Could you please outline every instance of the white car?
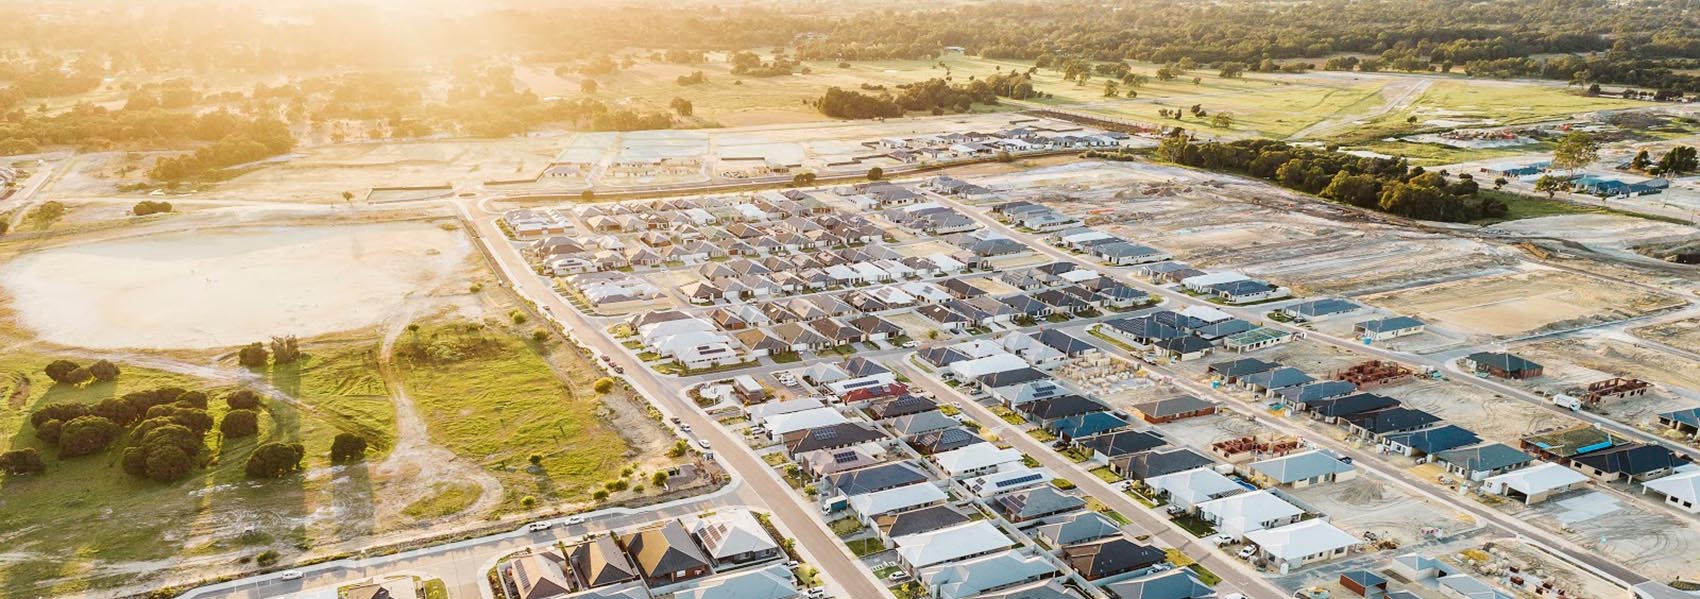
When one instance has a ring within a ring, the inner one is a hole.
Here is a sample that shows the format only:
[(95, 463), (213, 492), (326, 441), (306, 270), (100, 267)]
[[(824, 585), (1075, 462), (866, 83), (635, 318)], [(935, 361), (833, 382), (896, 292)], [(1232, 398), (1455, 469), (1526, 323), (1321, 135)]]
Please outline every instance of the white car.
[(698, 439), (696, 444), (700, 447), (705, 450), (711, 449), (709, 442), (705, 439)]
[(891, 573), (887, 577), (888, 581), (897, 582), (905, 580), (910, 576), (905, 572), (900, 570)]
[(909, 340), (911, 341), (906, 341), (901, 344), (901, 347), (906, 348), (914, 348), (918, 347), (919, 343), (913, 340)]
[(801, 565), (799, 561), (795, 560), (790, 560), (785, 562), (784, 566), (786, 569), (795, 570)]
[(824, 588), (820, 587), (815, 587), (808, 590), (806, 596), (812, 599), (818, 599), (826, 596), (826, 592)]
[(682, 423), (678, 425), (678, 426), (681, 431), (686, 432), (691, 432), (692, 428), (690, 424), (686, 423)]
[(1248, 545), (1235, 554), (1242, 559), (1248, 559), (1257, 553), (1257, 547)]
[(549, 522), (534, 522), (527, 525), (526, 528), (528, 532), (538, 532), (548, 530), (553, 524)]
[(278, 579), (280, 580), (289, 581), (298, 580), (303, 577), (303, 573), (297, 570), (287, 570), (279, 574)]
[(1219, 547), (1226, 546), (1231, 544), (1236, 541), (1233, 536), (1225, 534), (1217, 534), (1209, 538), (1209, 541)]
[(581, 515), (574, 515), (566, 518), (564, 522), (567, 525), (581, 525), (586, 521), (585, 517)]

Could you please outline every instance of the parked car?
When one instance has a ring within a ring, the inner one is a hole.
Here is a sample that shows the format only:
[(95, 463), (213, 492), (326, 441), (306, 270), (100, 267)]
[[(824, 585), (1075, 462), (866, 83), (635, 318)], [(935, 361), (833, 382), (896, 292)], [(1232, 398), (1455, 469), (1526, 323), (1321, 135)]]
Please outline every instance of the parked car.
[(547, 530), (552, 526), (552, 523), (544, 521), (542, 522), (537, 522), (529, 523), (526, 527), (527, 532), (539, 532)]
[(909, 574), (900, 570), (891, 573), (887, 577), (888, 580), (894, 582), (899, 582), (909, 578)]
[(911, 341), (906, 341), (901, 344), (901, 347), (906, 348), (914, 348), (918, 347), (919, 343), (913, 340), (909, 340)]
[(815, 587), (807, 590), (806, 596), (812, 599), (818, 599), (826, 597), (826, 590), (822, 587)]
[(1225, 534), (1217, 534), (1210, 537), (1209, 540), (1218, 547), (1226, 546), (1235, 542), (1235, 538), (1233, 536)]
[(566, 525), (578, 525), (583, 524), (586, 520), (585, 516), (579, 515), (568, 516), (564, 521)]
[(790, 560), (784, 563), (784, 567), (787, 569), (795, 570), (801, 565), (799, 561), (795, 560)]
[(681, 423), (677, 425), (681, 431), (686, 432), (691, 432), (692, 428), (690, 424), (686, 423)]
[(1248, 559), (1255, 555), (1257, 551), (1256, 547), (1248, 545), (1235, 554), (1242, 559)]
[(280, 573), (278, 577), (281, 580), (289, 581), (301, 579), (303, 577), (303, 573), (297, 570), (288, 570)]
[(703, 449), (706, 450), (711, 448), (709, 442), (705, 439), (697, 439), (697, 445)]

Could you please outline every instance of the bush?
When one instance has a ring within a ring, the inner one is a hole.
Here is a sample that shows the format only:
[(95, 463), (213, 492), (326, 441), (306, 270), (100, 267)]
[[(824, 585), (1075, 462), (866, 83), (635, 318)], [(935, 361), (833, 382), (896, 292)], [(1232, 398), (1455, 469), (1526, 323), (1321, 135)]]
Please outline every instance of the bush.
[(534, 331), (532, 334), (532, 340), (536, 343), (540, 344), (546, 342), (549, 337), (549, 333), (545, 330), (540, 329)]
[(266, 366), (268, 359), (268, 353), (264, 345), (258, 342), (254, 342), (242, 348), (238, 354), (238, 361), (242, 366), (250, 368), (262, 368)]
[(689, 450), (689, 446), (687, 442), (683, 440), (677, 440), (673, 447), (669, 450), (668, 455), (675, 458), (684, 456)]
[(300, 444), (266, 443), (255, 449), (245, 466), (245, 473), (252, 478), (262, 478), (277, 479), (299, 470), (301, 461), (305, 455), (304, 447)]
[(45, 471), (45, 464), (38, 451), (33, 448), (24, 448), (0, 453), (0, 471), (10, 475), (20, 475), (37, 474)]
[(344, 432), (338, 434), (333, 440), (330, 453), (332, 461), (337, 463), (357, 461), (363, 459), (368, 447), (368, 442), (364, 437), (351, 433)]
[(219, 429), (225, 438), (236, 439), (252, 436), (258, 434), (258, 413), (252, 410), (244, 409), (236, 409), (228, 412), (220, 422)]
[(660, 487), (665, 485), (670, 477), (666, 471), (657, 471), (652, 475), (651, 480), (652, 486)]
[(248, 389), (241, 389), (227, 395), (225, 399), (226, 404), (230, 409), (237, 410), (254, 410), (259, 408), (261, 403), (261, 397), (255, 392)]
[(615, 382), (611, 377), (602, 377), (593, 382), (593, 390), (599, 394), (606, 394), (612, 390)]
[(96, 380), (102, 382), (109, 382), (116, 379), (121, 373), (120, 368), (108, 360), (102, 359), (87, 367), (89, 374)]
[(876, 166), (871, 168), (867, 171), (866, 178), (871, 181), (878, 181), (883, 179), (884, 173), (881, 167)]
[(83, 456), (104, 451), (122, 432), (117, 424), (103, 417), (89, 415), (79, 417), (66, 423), (59, 435), (59, 443), (60, 457), (65, 458)]
[(132, 209), (132, 214), (136, 216), (145, 216), (158, 213), (169, 213), (173, 211), (172, 203), (161, 201), (144, 200), (134, 205)]
[(609, 492), (603, 489), (599, 489), (592, 493), (593, 500), (600, 502), (607, 500), (609, 496)]
[(72, 373), (80, 369), (79, 365), (73, 362), (61, 359), (49, 363), (44, 369), (44, 373), (52, 380), (57, 383), (62, 383), (75, 384), (71, 379)]
[(521, 498), (520, 503), (523, 508), (530, 509), (534, 507), (537, 501), (534, 496), (525, 496)]
[(135, 476), (142, 476), (158, 482), (168, 482), (183, 479), (195, 466), (194, 458), (202, 449), (202, 436), (168, 417), (146, 419), (132, 431), (133, 445), (124, 452), (122, 464), (125, 471)]
[(267, 550), (253, 557), (255, 562), (259, 567), (269, 567), (277, 564), (280, 558), (278, 552), (274, 550)]

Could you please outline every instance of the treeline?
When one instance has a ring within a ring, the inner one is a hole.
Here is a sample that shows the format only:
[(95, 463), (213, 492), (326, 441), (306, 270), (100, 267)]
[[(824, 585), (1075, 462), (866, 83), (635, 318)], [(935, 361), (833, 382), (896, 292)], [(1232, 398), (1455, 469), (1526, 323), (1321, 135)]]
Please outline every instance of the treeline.
[(858, 119), (899, 117), (908, 112), (927, 112), (937, 115), (953, 112), (967, 112), (976, 104), (997, 105), (999, 96), (1021, 99), (1036, 95), (1027, 73), (1009, 72), (954, 85), (941, 78), (935, 78), (920, 82), (895, 86), (899, 92), (894, 95), (882, 87), (868, 88), (878, 94), (872, 94), (832, 87), (812, 104), (823, 114), (836, 118)]
[(1448, 222), (1467, 222), (1504, 216), (1509, 208), (1497, 199), (1480, 194), (1479, 184), (1467, 173), (1449, 181), (1445, 174), (1411, 166), (1402, 158), (1360, 157), (1331, 150), (1296, 146), (1273, 140), (1252, 139), (1223, 142), (1194, 143), (1183, 135), (1171, 135), (1162, 141), (1157, 150), (1158, 157), (1180, 164), (1213, 170), (1232, 171), (1267, 180), (1287, 188), (1363, 208), (1373, 209), (1408, 218)]

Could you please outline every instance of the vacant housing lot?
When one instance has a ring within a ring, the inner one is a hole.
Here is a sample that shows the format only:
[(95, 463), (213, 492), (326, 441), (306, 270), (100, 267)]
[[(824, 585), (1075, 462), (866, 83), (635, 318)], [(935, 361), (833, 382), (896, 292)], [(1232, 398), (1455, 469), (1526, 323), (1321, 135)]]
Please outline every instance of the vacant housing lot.
[(1632, 289), (1587, 276), (1566, 272), (1531, 268), (1518, 272), (1480, 277), (1369, 296), (1362, 299), (1379, 306), (1460, 331), (1485, 336), (1506, 337), (1570, 325), (1628, 318), (1673, 305), (1681, 300), (1673, 296)]

